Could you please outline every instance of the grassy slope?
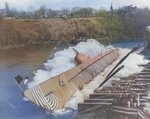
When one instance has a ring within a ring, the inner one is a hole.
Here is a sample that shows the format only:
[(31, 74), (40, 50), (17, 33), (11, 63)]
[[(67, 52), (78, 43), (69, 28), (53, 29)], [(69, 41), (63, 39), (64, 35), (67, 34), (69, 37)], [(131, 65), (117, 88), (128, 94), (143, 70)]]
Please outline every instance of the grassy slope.
[(76, 36), (80, 37), (84, 37), (105, 38), (105, 37), (114, 38), (121, 37), (128, 34), (126, 33), (127, 29), (126, 25), (117, 17), (109, 18), (96, 17), (93, 17), (91, 18), (83, 18), (63, 19), (4, 19), (0, 21), (0, 43), (1, 47), (5, 46), (9, 46), (10, 47), (16, 45), (21, 45), (38, 44), (50, 41), (58, 41), (65, 37), (68, 41), (72, 40), (72, 38)]

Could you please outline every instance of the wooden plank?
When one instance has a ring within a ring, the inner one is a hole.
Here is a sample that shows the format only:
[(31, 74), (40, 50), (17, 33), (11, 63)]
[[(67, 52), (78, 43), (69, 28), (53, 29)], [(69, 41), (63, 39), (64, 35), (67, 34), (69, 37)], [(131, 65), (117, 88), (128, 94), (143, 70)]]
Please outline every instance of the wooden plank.
[(85, 98), (84, 103), (97, 103), (101, 102), (102, 103), (113, 103), (111, 102), (115, 99), (86, 99)]
[(146, 75), (138, 75), (137, 78), (139, 78), (150, 79), (150, 76)]
[(100, 103), (79, 103), (78, 106), (78, 110), (79, 112), (84, 111), (88, 109), (88, 110), (94, 108), (98, 106), (98, 107), (105, 106), (109, 106), (113, 104), (111, 103), (102, 103), (98, 102)]

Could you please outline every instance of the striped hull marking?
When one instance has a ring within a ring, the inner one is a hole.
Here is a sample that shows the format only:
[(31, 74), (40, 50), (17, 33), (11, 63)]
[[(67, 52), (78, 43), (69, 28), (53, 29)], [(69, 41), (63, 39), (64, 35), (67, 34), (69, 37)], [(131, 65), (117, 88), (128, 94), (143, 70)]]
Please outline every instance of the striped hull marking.
[(56, 96), (52, 93), (49, 94), (45, 96), (44, 95), (39, 85), (37, 85), (32, 88), (31, 89), (32, 94), (36, 104), (40, 106), (49, 110), (56, 110), (58, 107), (58, 100)]

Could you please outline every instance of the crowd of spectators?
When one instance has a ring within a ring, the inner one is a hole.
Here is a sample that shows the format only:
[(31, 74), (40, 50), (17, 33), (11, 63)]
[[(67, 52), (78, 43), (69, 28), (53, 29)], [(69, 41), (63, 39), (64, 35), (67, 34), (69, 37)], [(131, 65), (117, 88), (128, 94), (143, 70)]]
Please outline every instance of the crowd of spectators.
[(113, 103), (113, 105), (127, 107), (131, 107), (135, 108), (139, 106), (139, 96), (136, 94), (133, 93), (129, 94), (124, 94), (117, 96), (119, 95), (115, 96)]

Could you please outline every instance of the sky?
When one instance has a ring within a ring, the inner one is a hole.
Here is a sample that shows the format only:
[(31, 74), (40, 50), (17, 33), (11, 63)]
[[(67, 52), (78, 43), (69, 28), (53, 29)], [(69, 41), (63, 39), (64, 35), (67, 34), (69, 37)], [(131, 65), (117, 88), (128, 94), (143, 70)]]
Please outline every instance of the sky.
[(19, 11), (23, 11), (34, 10), (38, 9), (42, 6), (46, 6), (44, 7), (49, 8), (56, 10), (60, 10), (62, 8), (70, 8), (70, 9), (74, 7), (89, 7), (97, 9), (102, 9), (109, 10), (110, 8), (111, 3), (112, 3), (114, 8), (116, 9), (120, 8), (119, 7), (132, 5), (133, 7), (136, 6), (139, 8), (148, 7), (150, 8), (150, 0), (22, 0), (0, 0), (0, 9), (4, 9), (5, 7), (5, 2), (9, 3), (9, 7), (12, 8), (14, 8)]

